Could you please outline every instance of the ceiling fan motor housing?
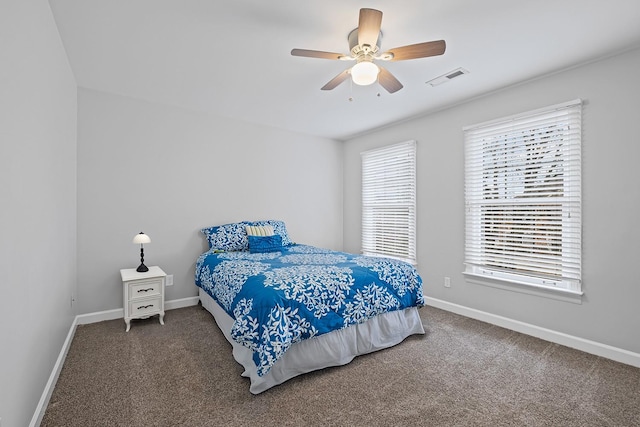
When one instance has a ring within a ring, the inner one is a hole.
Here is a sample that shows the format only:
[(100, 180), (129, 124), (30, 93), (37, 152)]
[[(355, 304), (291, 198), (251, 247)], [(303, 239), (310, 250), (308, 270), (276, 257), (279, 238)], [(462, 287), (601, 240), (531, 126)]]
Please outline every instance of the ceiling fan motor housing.
[(374, 46), (365, 45), (363, 46), (359, 45), (358, 40), (358, 28), (356, 28), (350, 32), (348, 36), (348, 41), (351, 54), (358, 62), (365, 61), (372, 61), (379, 50), (381, 45), (382, 34), (381, 30), (378, 36), (376, 45)]

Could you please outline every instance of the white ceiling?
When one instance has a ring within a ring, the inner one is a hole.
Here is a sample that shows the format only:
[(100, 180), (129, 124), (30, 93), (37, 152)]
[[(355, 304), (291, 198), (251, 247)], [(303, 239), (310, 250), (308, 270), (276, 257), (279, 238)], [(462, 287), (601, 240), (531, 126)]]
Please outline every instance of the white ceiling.
[[(78, 86), (201, 111), (303, 133), (343, 140), (399, 120), (424, 114), (491, 91), (640, 45), (640, 0), (399, 0), (391, 1), (324, 0), (49, 0)], [(447, 51), (441, 56), (383, 64), (405, 85), (401, 91), (390, 95), (378, 84), (361, 88), (346, 81), (332, 91), (320, 91), (322, 86), (352, 63), (290, 56), (291, 48), (298, 48), (348, 53), (347, 34), (357, 26), (359, 9), (365, 7), (382, 10), (382, 51), (400, 46), (439, 39), (446, 39)], [(462, 66), (471, 73), (434, 88), (424, 82)]]

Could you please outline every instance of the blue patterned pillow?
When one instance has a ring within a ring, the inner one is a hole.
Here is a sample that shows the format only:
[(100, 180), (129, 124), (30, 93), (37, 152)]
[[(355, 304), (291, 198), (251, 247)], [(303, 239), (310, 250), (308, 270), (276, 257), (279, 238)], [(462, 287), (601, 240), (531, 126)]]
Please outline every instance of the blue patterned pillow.
[(248, 243), (246, 231), (245, 229), (246, 223), (233, 223), (212, 227), (202, 229), (201, 232), (206, 236), (210, 249), (214, 249), (226, 251), (242, 251), (248, 249)]
[(280, 235), (282, 239), (282, 246), (289, 246), (295, 243), (289, 238), (285, 224), (283, 221), (275, 220), (265, 220), (263, 221), (259, 221), (247, 222), (248, 225), (255, 225), (260, 226), (269, 225), (273, 227), (274, 233), (276, 235)]
[(250, 253), (255, 253), (276, 252), (282, 250), (282, 238), (279, 234), (275, 234), (270, 236), (256, 236), (250, 235), (248, 236), (249, 248)]

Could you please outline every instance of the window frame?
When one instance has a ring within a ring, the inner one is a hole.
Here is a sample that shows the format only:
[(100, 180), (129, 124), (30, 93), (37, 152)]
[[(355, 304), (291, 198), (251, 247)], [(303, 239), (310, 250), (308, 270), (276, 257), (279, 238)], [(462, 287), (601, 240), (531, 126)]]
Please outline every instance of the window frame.
[[(416, 177), (417, 145), (415, 140), (407, 141), (361, 152), (361, 183), (362, 199), (361, 250), (364, 255), (373, 256), (382, 256), (402, 260), (417, 265), (416, 244)], [(394, 189), (393, 182), (397, 184)]]
[[(581, 264), (582, 240), (581, 195), (581, 149), (582, 101), (577, 99), (568, 102), (470, 126), (464, 126), (465, 160), (465, 275), (470, 282), (542, 295), (563, 295), (572, 300), (582, 295)], [(553, 176), (549, 171), (542, 179), (527, 177), (531, 166), (549, 165), (553, 168)], [(535, 265), (542, 256), (550, 258), (549, 264), (559, 264), (559, 273), (545, 271), (543, 267)], [(543, 228), (549, 235), (555, 233), (554, 238), (520, 240), (516, 241), (520, 247), (513, 249), (515, 240), (525, 236), (541, 234)], [(534, 146), (543, 148), (554, 155), (545, 158), (532, 154)], [(531, 225), (531, 230), (523, 231), (525, 224)], [(534, 218), (541, 216), (542, 227)], [(541, 239), (549, 249), (542, 249)], [(500, 144), (505, 147), (499, 156)], [(530, 195), (539, 191), (541, 196)]]

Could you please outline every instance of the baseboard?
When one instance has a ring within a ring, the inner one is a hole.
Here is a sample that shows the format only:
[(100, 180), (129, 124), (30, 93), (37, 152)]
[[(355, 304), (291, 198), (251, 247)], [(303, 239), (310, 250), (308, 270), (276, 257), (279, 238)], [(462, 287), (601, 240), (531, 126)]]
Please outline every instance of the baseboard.
[(548, 329), (500, 316), (434, 298), (425, 297), (425, 301), (427, 305), (455, 313), (467, 317), (482, 321), (545, 340), (609, 359), (640, 368), (640, 354), (608, 345), (589, 340)]
[(124, 317), (124, 309), (120, 308), (121, 309), (116, 309), (84, 314), (76, 316), (77, 322), (80, 325), (95, 323), (103, 321), (118, 319)]
[[(36, 427), (40, 425), (65, 360), (75, 333), (77, 326), (87, 324), (108, 320), (112, 320), (124, 317), (124, 309), (115, 309), (79, 315), (74, 318), (48, 381), (42, 394), (29, 426)], [(196, 296), (174, 300), (165, 301), (165, 311), (197, 305), (200, 298)]]
[(197, 305), (199, 302), (199, 296), (190, 297), (175, 300), (167, 301), (165, 303), (165, 310), (169, 310), (187, 307)]
[[(124, 310), (122, 309), (116, 309), (91, 313), (79, 315), (77, 316), (79, 325), (94, 323), (107, 320), (119, 319), (124, 317)], [(197, 305), (199, 301), (199, 296), (191, 297), (167, 301), (165, 301), (165, 310), (169, 310), (187, 307), (190, 306)]]
[(65, 360), (73, 338), (78, 322), (77, 324), (78, 317), (76, 316), (73, 321), (70, 328), (59, 355), (57, 359), (39, 402), (29, 425), (31, 427), (35, 427), (40, 426), (47, 406)]

